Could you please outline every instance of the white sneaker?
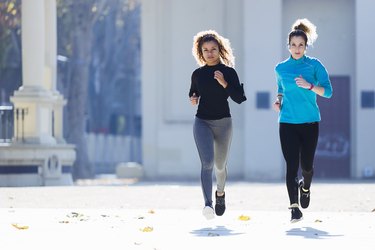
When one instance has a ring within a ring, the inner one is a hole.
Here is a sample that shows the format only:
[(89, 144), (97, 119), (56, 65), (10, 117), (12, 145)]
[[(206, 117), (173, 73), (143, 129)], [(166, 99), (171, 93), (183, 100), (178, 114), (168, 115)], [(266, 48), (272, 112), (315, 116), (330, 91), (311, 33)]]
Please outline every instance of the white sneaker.
[(208, 220), (214, 219), (215, 215), (214, 213), (214, 209), (213, 208), (209, 206), (205, 206), (202, 212), (203, 216)]

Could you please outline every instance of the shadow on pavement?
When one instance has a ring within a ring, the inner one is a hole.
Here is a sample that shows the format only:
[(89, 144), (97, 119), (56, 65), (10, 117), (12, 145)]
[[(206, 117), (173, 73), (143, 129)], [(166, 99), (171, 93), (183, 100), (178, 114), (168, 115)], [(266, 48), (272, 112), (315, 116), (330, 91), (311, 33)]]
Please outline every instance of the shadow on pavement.
[(286, 235), (291, 236), (300, 236), (305, 238), (314, 239), (324, 239), (334, 237), (342, 237), (345, 235), (334, 235), (329, 233), (325, 231), (320, 230), (310, 227), (303, 227), (299, 228), (293, 228), (287, 231), (286, 230)]
[(190, 232), (192, 234), (199, 237), (206, 237), (225, 236), (231, 236), (243, 234), (243, 233), (234, 232), (233, 230), (229, 229), (224, 226), (218, 226), (216, 227), (208, 227), (194, 230)]

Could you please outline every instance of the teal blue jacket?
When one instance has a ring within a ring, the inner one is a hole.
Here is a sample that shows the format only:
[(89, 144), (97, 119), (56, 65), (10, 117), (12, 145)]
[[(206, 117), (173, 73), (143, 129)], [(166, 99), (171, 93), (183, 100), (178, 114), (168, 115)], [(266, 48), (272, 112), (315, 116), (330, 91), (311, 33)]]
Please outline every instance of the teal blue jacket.
[(324, 88), (324, 93), (323, 97), (330, 98), (333, 92), (332, 87), (327, 70), (318, 59), (304, 55), (303, 57), (297, 60), (293, 59), (291, 56), (284, 61), (276, 65), (275, 69), (278, 87), (278, 93), (283, 95), (278, 121), (281, 123), (286, 123), (299, 124), (304, 123), (319, 122), (321, 119), (319, 108), (317, 104), (317, 94), (310, 90), (299, 87), (296, 85), (295, 78), (301, 75), (307, 82)]

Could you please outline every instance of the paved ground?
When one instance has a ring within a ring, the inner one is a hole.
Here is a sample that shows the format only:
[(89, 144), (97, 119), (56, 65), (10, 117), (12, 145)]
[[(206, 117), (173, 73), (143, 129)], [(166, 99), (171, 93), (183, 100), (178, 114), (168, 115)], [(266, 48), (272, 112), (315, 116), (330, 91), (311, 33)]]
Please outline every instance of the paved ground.
[(312, 188), (312, 198), (310, 208), (303, 210), (304, 220), (293, 224), (289, 222), (290, 216), (285, 183), (275, 183), (229, 182), (226, 187), (227, 211), (223, 216), (210, 221), (205, 220), (201, 214), (202, 205), (202, 197), (199, 183), (178, 183), (134, 182), (125, 181), (93, 182), (79, 182), (75, 186), (57, 187), (0, 188), (0, 250), (27, 249), (95, 249), (159, 250), (212, 249), (216, 250), (227, 249), (288, 249), (292, 247), (307, 249), (357, 248), (362, 250), (375, 249), (375, 182), (314, 182)]

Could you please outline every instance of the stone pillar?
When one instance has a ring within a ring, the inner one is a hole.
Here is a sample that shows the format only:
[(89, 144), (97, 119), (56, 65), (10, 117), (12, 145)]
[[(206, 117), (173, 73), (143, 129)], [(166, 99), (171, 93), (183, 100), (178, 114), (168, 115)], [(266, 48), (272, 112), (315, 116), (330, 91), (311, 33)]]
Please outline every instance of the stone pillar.
[(45, 0), (45, 5), (44, 12), (47, 20), (49, 21), (45, 23), (45, 28), (48, 35), (45, 37), (46, 45), (45, 61), (46, 75), (46, 85), (47, 89), (51, 91), (55, 99), (52, 109), (53, 113), (52, 128), (53, 129), (52, 134), (58, 143), (65, 143), (65, 139), (63, 137), (63, 107), (66, 103), (66, 102), (57, 90), (56, 81), (57, 83), (57, 33), (56, 26), (57, 28), (56, 10), (57, 12), (56, 4), (55, 0)]
[(66, 103), (66, 99), (65, 101), (62, 96), (57, 93), (53, 96), (56, 98), (53, 106), (53, 135), (57, 143), (64, 143), (66, 142), (63, 136), (63, 107)]
[[(373, 144), (375, 140), (375, 133), (372, 132), (374, 128), (375, 120), (375, 110), (374, 105), (367, 107), (363, 107), (362, 103), (365, 94), (369, 94), (371, 99), (374, 93), (373, 60), (375, 53), (371, 48), (375, 41), (375, 37), (374, 33), (370, 31), (375, 23), (373, 17), (373, 11), (375, 8), (375, 2), (370, 0), (356, 0), (356, 42), (356, 77), (355, 81), (356, 87), (353, 92), (355, 91), (355, 95), (353, 99), (356, 103), (354, 109), (354, 120), (352, 136), (353, 147), (352, 163), (355, 168), (352, 172), (352, 177), (359, 178), (375, 178), (375, 161)], [(373, 100), (368, 100), (372, 103), (373, 103)]]
[[(277, 114), (271, 108), (271, 103), (275, 97), (277, 87), (273, 69), (278, 61), (281, 59), (283, 41), (281, 32), (282, 24), (282, 0), (266, 0), (257, 2), (251, 1), (244, 1), (244, 62), (244, 75), (245, 89), (248, 99), (244, 104), (246, 108), (245, 117), (244, 143), (245, 151), (245, 179), (250, 180), (256, 179), (267, 180), (277, 180), (282, 178), (284, 169), (282, 163), (282, 158), (278, 136), (278, 131)], [(256, 101), (262, 93), (268, 95), (270, 107), (261, 109), (256, 107)], [(263, 17), (267, 12), (267, 18)], [(261, 19), (263, 24), (258, 23)]]
[(57, 68), (57, 24), (56, 13), (57, 9), (56, 8), (56, 4), (55, 0), (44, 0), (45, 3), (44, 8), (45, 20), (46, 22), (44, 23), (46, 36), (44, 37), (45, 43), (45, 74), (46, 88), (53, 92), (57, 92), (56, 88)]
[(56, 24), (55, 1), (47, 0), (36, 0), (32, 1), (22, 1), (22, 55), (23, 79), (22, 86), (16, 91), (11, 99), (14, 105), (15, 114), (14, 119), (14, 133), (16, 142), (43, 144), (56, 144), (56, 140), (53, 136), (53, 118), (54, 104), (56, 97), (55, 87), (56, 71)]
[(11, 99), (13, 103), (15, 112), (14, 125), (14, 136), (12, 143), (0, 145), (0, 186), (39, 186), (62, 185), (72, 185), (72, 168), (76, 157), (75, 146), (65, 143), (63, 136), (63, 107), (66, 102), (56, 89), (57, 56), (56, 49), (56, 0), (24, 0), (22, 4), (22, 61), (23, 73), (22, 86), (16, 91)]

